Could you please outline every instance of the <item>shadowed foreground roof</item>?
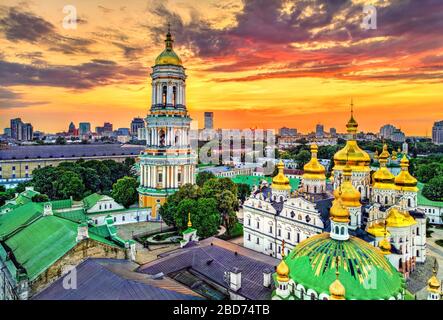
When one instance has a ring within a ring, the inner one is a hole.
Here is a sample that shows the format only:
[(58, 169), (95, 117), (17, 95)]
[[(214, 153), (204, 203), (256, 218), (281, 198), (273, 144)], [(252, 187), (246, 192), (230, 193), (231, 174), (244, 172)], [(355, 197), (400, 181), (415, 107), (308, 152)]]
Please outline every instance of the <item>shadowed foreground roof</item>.
[(66, 290), (63, 286), (64, 277), (60, 278), (33, 298), (35, 300), (195, 300), (201, 298), (186, 288), (169, 280), (156, 280), (150, 279), (145, 275), (131, 271), (138, 265), (125, 260), (105, 259), (88, 259), (76, 267), (77, 277), (77, 289)]
[(226, 241), (214, 238), (209, 238), (200, 242), (196, 246), (186, 249), (180, 249), (158, 260), (152, 262), (140, 267), (139, 272), (155, 275), (161, 272), (166, 275), (168, 275), (177, 271), (189, 268), (197, 272), (204, 277), (226, 288), (228, 285), (224, 280), (224, 273), (236, 268), (241, 271), (241, 289), (237, 292), (248, 299), (255, 300), (265, 300), (270, 298), (272, 289), (263, 286), (263, 271), (267, 269), (272, 271), (279, 262), (279, 260), (256, 252)]

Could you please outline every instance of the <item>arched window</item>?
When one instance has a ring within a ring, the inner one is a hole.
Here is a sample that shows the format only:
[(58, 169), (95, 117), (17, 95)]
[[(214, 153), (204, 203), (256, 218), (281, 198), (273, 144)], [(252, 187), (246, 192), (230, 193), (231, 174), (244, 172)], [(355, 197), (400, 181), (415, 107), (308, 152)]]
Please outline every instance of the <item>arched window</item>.
[(338, 234), (339, 234), (339, 227), (337, 226), (335, 226), (335, 233)]
[(163, 86), (162, 91), (162, 104), (165, 105), (167, 104), (167, 86)]
[(311, 300), (315, 300), (316, 296), (315, 297), (315, 293), (311, 293)]
[(377, 198), (377, 202), (380, 203), (380, 196), (378, 194)]
[(385, 196), (385, 203), (387, 206), (388, 202), (388, 198), (389, 197)]
[(165, 132), (162, 128), (159, 133), (160, 141), (160, 146), (164, 146), (165, 144)]
[(176, 88), (174, 85), (172, 93), (172, 100), (173, 106), (176, 106)]
[(341, 231), (340, 234), (343, 235), (344, 235), (344, 231), (346, 229), (343, 227), (341, 227)]
[(412, 199), (408, 198), (408, 207), (411, 207), (411, 200)]
[(317, 193), (317, 186), (314, 186), (314, 193)]

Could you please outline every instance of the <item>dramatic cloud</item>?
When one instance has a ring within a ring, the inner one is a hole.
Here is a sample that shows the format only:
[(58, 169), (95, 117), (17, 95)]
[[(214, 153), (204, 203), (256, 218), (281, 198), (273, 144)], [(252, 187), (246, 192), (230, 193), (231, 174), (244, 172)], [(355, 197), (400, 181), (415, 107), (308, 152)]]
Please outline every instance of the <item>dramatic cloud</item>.
[(23, 99), (23, 94), (12, 91), (0, 86), (0, 110), (10, 108), (19, 108), (26, 107), (34, 105), (39, 105), (47, 103), (47, 102), (40, 101), (36, 102), (31, 102), (24, 100)]

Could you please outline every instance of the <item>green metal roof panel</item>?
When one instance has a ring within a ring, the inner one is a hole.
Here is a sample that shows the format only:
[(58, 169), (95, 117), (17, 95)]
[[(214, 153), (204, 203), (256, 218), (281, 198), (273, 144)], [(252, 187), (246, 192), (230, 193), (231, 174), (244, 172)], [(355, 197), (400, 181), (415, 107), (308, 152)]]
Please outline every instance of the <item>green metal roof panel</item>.
[(51, 201), (53, 211), (54, 210), (58, 210), (71, 208), (72, 206), (72, 199), (65, 199), (63, 200), (59, 200)]
[(77, 224), (71, 221), (65, 219), (61, 219), (55, 216), (46, 216), (40, 218), (36, 221), (13, 236), (6, 241), (6, 245), (11, 248), (17, 261), (26, 269), (29, 279), (33, 280), (58, 260), (76, 245), (77, 229)]
[(83, 202), (86, 209), (87, 210), (94, 206), (94, 205), (104, 196), (96, 193), (94, 193), (90, 195), (83, 199)]
[(60, 217), (66, 219), (76, 222), (81, 222), (87, 220), (87, 216), (85, 214), (84, 209), (79, 209), (75, 210), (69, 211), (56, 212), (55, 215)]
[(439, 207), (443, 207), (443, 201), (434, 201), (427, 198), (422, 194), (422, 191), (424, 187), (424, 184), (422, 183), (418, 183), (417, 186), (419, 189), (419, 190), (417, 198), (418, 205), (430, 206)]
[(27, 203), (9, 212), (0, 216), (0, 239), (3, 239), (21, 227), (24, 226), (42, 214), (43, 208), (41, 204), (32, 202)]
[[(238, 175), (236, 176), (231, 178), (232, 181), (236, 183), (242, 183), (247, 184), (252, 187), (259, 184), (261, 180), (266, 180), (270, 186), (272, 183), (272, 178), (270, 177), (259, 176), (245, 175)], [(294, 178), (289, 178), (290, 183), (292, 191), (297, 190), (298, 188), (300, 183), (300, 179)]]

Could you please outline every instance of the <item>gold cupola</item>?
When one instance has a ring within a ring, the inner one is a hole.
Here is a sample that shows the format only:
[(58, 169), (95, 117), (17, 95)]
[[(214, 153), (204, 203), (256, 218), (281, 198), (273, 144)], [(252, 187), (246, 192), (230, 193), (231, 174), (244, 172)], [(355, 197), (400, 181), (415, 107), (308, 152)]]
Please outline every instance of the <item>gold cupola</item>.
[(351, 181), (352, 171), (351, 167), (347, 164), (343, 170), (343, 174), (344, 180), (340, 188), (334, 189), (334, 195), (335, 199), (341, 197), (343, 204), (347, 207), (360, 207), (361, 205), (360, 201), (361, 195), (359, 191), (354, 187)]
[(403, 211), (398, 208), (394, 206), (389, 209), (388, 214), (386, 220), (386, 224), (387, 226), (392, 228), (401, 227), (408, 227), (416, 224), (416, 222), (414, 218), (407, 211)]
[(379, 247), (382, 252), (384, 255), (388, 255), (392, 253), (391, 252), (392, 247), (390, 242), (388, 238), (387, 237), (387, 233), (386, 226), (387, 228), (387, 223), (385, 223), (384, 237), (379, 243)]
[(173, 41), (172, 36), (170, 30), (170, 28), (168, 25), (168, 32), (166, 35), (165, 44), (165, 48), (163, 52), (157, 57), (155, 61), (155, 65), (169, 65), (182, 66), (182, 62), (178, 55), (174, 52), (173, 48), (173, 44), (174, 40)]
[(289, 280), (289, 268), (284, 260), (285, 256), (285, 242), (286, 241), (282, 240), (282, 244), (281, 251), (282, 260), (281, 261), (277, 267), (276, 271), (277, 273), (277, 280), (280, 282), (288, 282)]
[(390, 156), (386, 144), (384, 144), (383, 149), (379, 156), (379, 160), (380, 166), (378, 170), (372, 175), (373, 181), (373, 187), (379, 189), (395, 189), (394, 181), (395, 177), (389, 170), (386, 165)]
[(278, 170), (278, 174), (272, 179), (272, 188), (278, 190), (289, 190), (290, 192), (291, 188), (289, 178), (287, 178), (284, 174), (284, 164), (281, 159), (277, 166)]
[(349, 210), (345, 207), (341, 198), (341, 197), (340, 193), (338, 197), (332, 202), (332, 206), (330, 210), (330, 219), (335, 222), (342, 223), (348, 223), (350, 220), (350, 215)]
[(428, 286), (427, 288), (428, 292), (430, 292), (441, 295), (441, 286), (440, 282), (437, 277), (437, 260), (435, 259), (434, 261), (433, 274), (427, 282)]
[(418, 192), (417, 181), (417, 179), (412, 176), (409, 172), (408, 167), (409, 169), (409, 160), (408, 160), (406, 155), (403, 155), (403, 156), (400, 162), (401, 171), (400, 172), (395, 178), (395, 185), (398, 190), (417, 192)]
[(345, 288), (339, 279), (339, 271), (338, 266), (339, 258), (337, 255), (335, 260), (336, 272), (336, 277), (335, 281), (331, 283), (329, 287), (329, 291), (330, 295), (329, 300), (347, 300), (345, 299), (345, 295), (346, 291)]
[(334, 170), (342, 170), (347, 163), (351, 166), (353, 170), (358, 171), (370, 171), (369, 165), (370, 163), (370, 156), (358, 146), (356, 139), (358, 124), (353, 116), (353, 112), (352, 103), (351, 104), (351, 117), (346, 125), (348, 134), (350, 136), (346, 143), (345, 147), (335, 153), (334, 158)]
[(311, 146), (311, 157), (310, 161), (306, 164), (305, 164), (303, 169), (304, 169), (303, 179), (310, 179), (325, 180), (326, 178), (325, 173), (326, 171), (324, 166), (319, 163), (317, 156), (318, 152), (318, 148), (317, 144), (313, 143)]

